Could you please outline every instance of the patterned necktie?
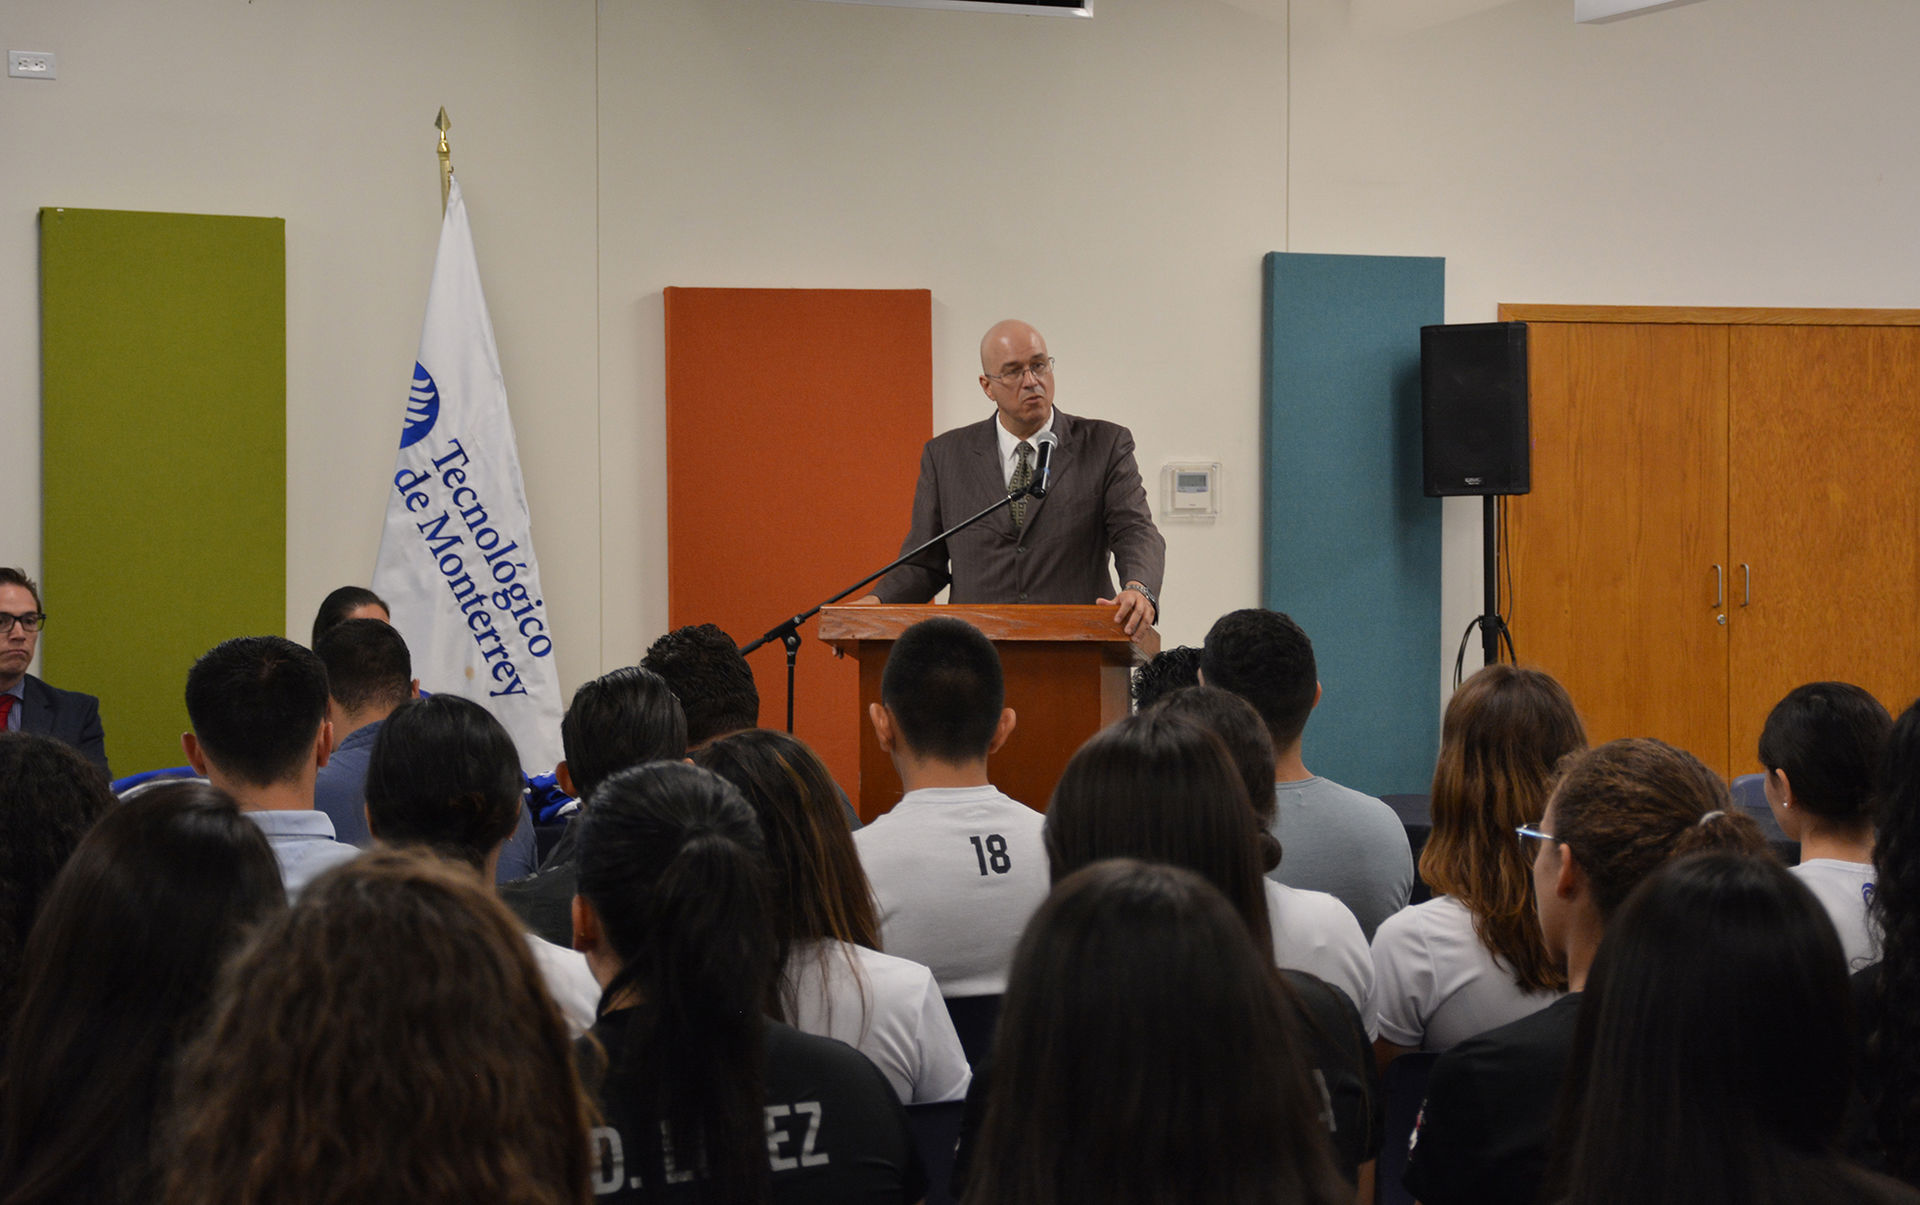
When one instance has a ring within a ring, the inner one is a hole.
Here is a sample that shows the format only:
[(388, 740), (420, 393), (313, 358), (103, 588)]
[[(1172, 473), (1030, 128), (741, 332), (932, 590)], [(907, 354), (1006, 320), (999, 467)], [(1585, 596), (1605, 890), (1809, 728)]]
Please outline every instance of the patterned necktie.
[(8, 694), (0, 694), (0, 732), (6, 731), (8, 727), (9, 717), (16, 700), (15, 696)]
[[(1023, 490), (1031, 483), (1033, 446), (1023, 439), (1017, 446), (1016, 453), (1017, 458), (1016, 467), (1008, 486), (1009, 492)], [(1028, 500), (1024, 495), (1010, 505), (1010, 510), (1017, 531), (1023, 528)]]

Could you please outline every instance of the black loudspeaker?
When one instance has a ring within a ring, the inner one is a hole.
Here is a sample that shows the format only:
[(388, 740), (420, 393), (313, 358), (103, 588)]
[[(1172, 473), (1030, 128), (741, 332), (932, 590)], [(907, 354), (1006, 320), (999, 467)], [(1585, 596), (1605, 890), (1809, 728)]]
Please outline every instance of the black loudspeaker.
[(1422, 400), (1424, 491), (1428, 497), (1527, 494), (1530, 490), (1529, 395), (1526, 323), (1511, 322), (1427, 326), (1422, 328)]

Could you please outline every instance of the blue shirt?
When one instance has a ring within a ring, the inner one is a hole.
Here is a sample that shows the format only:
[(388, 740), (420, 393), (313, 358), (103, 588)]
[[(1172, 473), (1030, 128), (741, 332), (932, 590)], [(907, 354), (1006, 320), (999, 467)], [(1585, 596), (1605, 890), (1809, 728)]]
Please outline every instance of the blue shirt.
[(278, 861), (289, 902), (295, 901), (308, 884), (327, 870), (351, 860), (361, 852), (357, 848), (335, 840), (332, 824), (325, 814), (310, 809), (292, 810), (250, 810), (242, 812), (264, 831)]

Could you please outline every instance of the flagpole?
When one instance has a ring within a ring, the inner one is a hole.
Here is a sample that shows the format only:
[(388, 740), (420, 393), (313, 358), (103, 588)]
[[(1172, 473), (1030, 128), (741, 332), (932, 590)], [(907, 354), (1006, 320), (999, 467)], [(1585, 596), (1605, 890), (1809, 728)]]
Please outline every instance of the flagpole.
[(443, 105), (434, 124), (439, 133), (437, 152), (440, 161), (443, 217), (448, 205), (452, 172), (450, 148), (446, 134), (451, 124)]

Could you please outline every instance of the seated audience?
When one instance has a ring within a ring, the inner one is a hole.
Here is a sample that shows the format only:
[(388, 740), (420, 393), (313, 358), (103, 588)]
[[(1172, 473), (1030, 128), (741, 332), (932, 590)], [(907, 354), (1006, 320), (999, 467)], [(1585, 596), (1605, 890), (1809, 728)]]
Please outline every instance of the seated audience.
[(1513, 839), (1530, 845), (1532, 890), (1545, 948), (1567, 975), (1570, 993), (1539, 1011), (1456, 1044), (1435, 1062), (1403, 1183), (1425, 1205), (1534, 1205), (1551, 1150), (1551, 1122), (1573, 1042), (1583, 988), (1609, 922), (1632, 889), (1668, 860), (1712, 849), (1765, 856), (1766, 841), (1754, 821), (1731, 807), (1723, 782), (1691, 755), (1654, 740), (1620, 740), (1567, 758), (1536, 831), (1550, 836)]
[[(585, 802), (599, 783), (613, 772), (650, 761), (684, 759), (687, 750), (686, 723), (680, 706), (664, 679), (642, 667), (622, 667), (582, 685), (574, 693), (561, 725), (563, 760), (555, 767), (560, 789)], [(504, 884), (501, 897), (542, 939), (564, 947), (572, 947), (572, 902), (577, 886), (577, 818), (560, 837), (539, 872)]]
[(1135, 714), (1147, 711), (1168, 695), (1178, 690), (1198, 684), (1201, 650), (1191, 646), (1177, 646), (1157, 653), (1135, 671), (1130, 684), (1130, 692)]
[(838, 1039), (862, 1051), (885, 1074), (904, 1104), (962, 1100), (972, 1074), (935, 980), (926, 966), (882, 953), (873, 897), (849, 831), (842, 822), (837, 793), (826, 768), (806, 745), (784, 732), (752, 729), (720, 738), (695, 753), (694, 762), (731, 782), (753, 807), (765, 835), (772, 872), (772, 913), (782, 972), (776, 989), (777, 1018), (805, 1032)]
[(1266, 722), (1275, 749), (1276, 831), (1289, 855), (1270, 875), (1287, 886), (1331, 894), (1347, 905), (1370, 941), (1383, 920), (1407, 905), (1415, 875), (1410, 845), (1400, 818), (1383, 801), (1312, 774), (1303, 762), (1303, 736), (1310, 714), (1322, 696), (1311, 642), (1297, 624), (1285, 614), (1256, 608), (1231, 612), (1214, 623), (1202, 646), (1201, 680), (1246, 698)]
[(995, 789), (988, 779), (988, 760), (1014, 729), (1015, 713), (1004, 705), (1004, 680), (998, 654), (981, 631), (959, 620), (938, 617), (914, 624), (895, 642), (883, 672), (881, 698), (869, 711), (880, 745), (891, 757), (906, 792), (894, 808), (854, 834), (855, 844), (878, 905), (883, 949), (931, 968), (944, 996), (951, 998), (1000, 995), (1019, 932), (1047, 894), (1048, 874), (1040, 814)]
[(236, 800), (245, 815), (264, 830), (279, 862), (289, 899), (295, 899), (311, 879), (358, 854), (357, 847), (337, 841), (330, 819), (315, 809), (315, 778), (332, 749), (325, 667), (312, 652), (276, 635), (230, 639), (201, 656), (188, 673), (185, 702), (192, 728), (181, 739), (192, 769)]
[(1851, 1083), (1851, 1015), (1844, 955), (1825, 909), (1804, 885), (1773, 859), (1710, 852), (1681, 859), (1657, 871), (1630, 896), (1612, 921), (1587, 981), (1567, 1088), (1568, 1110), (1557, 1130), (1550, 1197), (1574, 1205), (1830, 1205), (1920, 1201), (1920, 1192), (1847, 1164), (1834, 1151)]
[[(1262, 950), (1271, 954), (1274, 944), (1256, 832), (1241, 783), (1223, 743), (1197, 721), (1162, 709), (1119, 721), (1088, 740), (1068, 763), (1051, 798), (1044, 834), (1054, 883), (1103, 858), (1135, 858), (1170, 864), (1198, 874), (1226, 897)], [(1324, 1097), (1336, 1164), (1350, 1181), (1370, 1180), (1380, 1134), (1379, 1101), (1365, 1027), (1353, 1001), (1321, 979), (1300, 971), (1282, 970), (1281, 997), (1306, 1038), (1302, 1053)]]
[[(444, 694), (403, 704), (384, 723), (372, 751), (365, 784), (367, 817), (374, 837), (392, 846), (418, 845), (475, 870), (490, 884), (504, 844), (525, 809), (519, 755), (505, 727), (479, 704), (457, 696)], [(582, 954), (529, 933), (527, 939), (553, 998), (577, 1033), (592, 1025), (599, 996), (599, 988)]]
[[(1331, 894), (1288, 887), (1269, 876), (1262, 879), (1272, 930), (1275, 965), (1282, 969), (1304, 971), (1345, 992), (1358, 1009), (1365, 1010), (1372, 990), (1373, 970), (1368, 943), (1351, 911)], [(1270, 872), (1283, 861), (1283, 847), (1274, 835), (1276, 799), (1272, 786), (1273, 746), (1264, 724), (1245, 699), (1217, 687), (1191, 686), (1164, 696), (1156, 709), (1195, 720), (1223, 741), (1250, 796), (1263, 872)], [(1371, 1041), (1375, 1025), (1362, 1011)]]
[(1854, 997), (1859, 1010), (1863, 1042), (1859, 1062), (1866, 1115), (1856, 1119), (1848, 1146), (1873, 1164), (1911, 1184), (1920, 1186), (1920, 1003), (1920, 890), (1920, 701), (1902, 713), (1887, 740), (1876, 778), (1877, 839), (1873, 853), (1878, 878), (1871, 906), (1873, 923), (1881, 939), (1881, 959), (1853, 976)]
[(1540, 823), (1556, 763), (1586, 746), (1584, 729), (1564, 688), (1545, 672), (1496, 663), (1472, 675), (1453, 695), (1444, 713), (1441, 744), (1431, 791), (1432, 832), (1420, 859), (1420, 872), (1436, 897), (1388, 918), (1373, 938), (1374, 998), (1382, 1063), (1410, 1050), (1437, 1051), (1543, 1008), (1566, 989), (1566, 977), (1543, 943), (1533, 896), (1529, 853), (1515, 837), (1516, 828)]
[(648, 648), (639, 666), (660, 676), (678, 700), (686, 718), (688, 748), (697, 748), (716, 738), (758, 725), (760, 701), (752, 672), (732, 638), (714, 624), (687, 625), (664, 634)]
[(24, 992), (0, 1080), (0, 1196), (11, 1205), (146, 1204), (159, 1194), (154, 1132), (169, 1110), (174, 1056), (204, 1020), (217, 972), (248, 926), (286, 908), (278, 865), (264, 837), (217, 788), (195, 781), (163, 784), (105, 815), (80, 844), (50, 891), (20, 968)]
[(1793, 689), (1770, 711), (1759, 741), (1758, 756), (1766, 771), (1763, 783), (1769, 809), (1787, 838), (1800, 844), (1801, 859), (1793, 871), (1825, 906), (1840, 935), (1851, 968), (1860, 969), (1878, 958), (1878, 942), (1868, 925), (1868, 906), (1874, 892), (1872, 791), (1874, 774), (1893, 722), (1884, 706), (1865, 690), (1844, 682), (1815, 682)]
[(364, 790), (368, 759), (383, 722), (401, 704), (420, 696), (418, 679), (412, 676), (410, 652), (399, 632), (382, 620), (352, 618), (330, 626), (314, 640), (312, 648), (327, 670), (328, 715), (336, 739), (328, 761), (316, 774), (315, 805), (333, 824), (336, 839), (364, 848), (371, 843), (366, 820)]
[(0, 1036), (18, 1001), (21, 955), (49, 887), (89, 828), (117, 802), (102, 771), (70, 747), (45, 736), (0, 731)]
[(591, 1199), (587, 1114), (566, 1031), (516, 921), (471, 870), (416, 851), (376, 849), (318, 879), (290, 910), (267, 921), (220, 978), (210, 1023), (183, 1056), (174, 1109), (177, 1133), (166, 1154), (166, 1205), (329, 1205), (340, 1202), (407, 1202), (425, 1205), (513, 1202), (519, 1205), (583, 1205)]
[(899, 1100), (886, 1079), (865, 1057), (842, 1043), (801, 1032), (763, 1017), (778, 971), (764, 841), (755, 814), (732, 785), (710, 772), (680, 763), (653, 763), (615, 773), (593, 792), (581, 824), (576, 934), (605, 990), (586, 1059), (606, 1124), (595, 1132), (595, 1191), (610, 1205), (632, 1202), (916, 1202), (926, 1181)]
[(313, 623), (309, 647), (317, 652), (321, 636), (337, 624), (354, 619), (374, 619), (391, 624), (390, 609), (383, 599), (372, 591), (363, 587), (349, 585), (336, 588), (322, 601)]
[(1327, 1157), (1319, 1097), (1303, 1071), (1306, 1043), (1266, 959), (1264, 944), (1249, 941), (1244, 916), (1198, 875), (1176, 868), (1117, 859), (1096, 864), (1065, 878), (1033, 920), (1019, 946), (994, 1054), (995, 1073), (966, 1200), (971, 1205), (1159, 1205), (1166, 1202), (1233, 1202), (1237, 1205), (1327, 1205), (1354, 1200)]

